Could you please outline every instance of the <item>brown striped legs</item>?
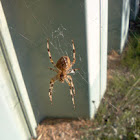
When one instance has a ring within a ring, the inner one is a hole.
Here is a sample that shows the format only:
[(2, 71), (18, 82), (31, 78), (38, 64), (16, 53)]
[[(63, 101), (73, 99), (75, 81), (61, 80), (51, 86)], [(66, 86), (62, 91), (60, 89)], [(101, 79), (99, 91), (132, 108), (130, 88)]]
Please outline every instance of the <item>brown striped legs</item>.
[(72, 97), (72, 100), (74, 107), (75, 110), (75, 102), (74, 100), (75, 90), (72, 78), (70, 75), (68, 75), (66, 74), (73, 73), (79, 69), (72, 69), (72, 66), (75, 64), (76, 60), (76, 53), (73, 39), (72, 41), (73, 51), (73, 61), (71, 62), (69, 57), (67, 56), (63, 56), (58, 60), (56, 64), (54, 62), (51, 55), (49, 48), (49, 40), (47, 40), (47, 48), (50, 61), (56, 69), (52, 68), (48, 68), (51, 70), (56, 72), (58, 74), (53, 78), (52, 78), (50, 82), (49, 93), (49, 97), (52, 104), (52, 96), (53, 86), (55, 81), (58, 80), (63, 83), (64, 83), (64, 79), (67, 82), (70, 88), (70, 93)]
[(50, 61), (54, 66), (55, 68), (56, 66), (54, 62), (52, 59), (52, 58), (49, 48), (49, 40), (47, 38), (47, 48)]
[(52, 105), (52, 93), (54, 82), (58, 79), (57, 76), (57, 75), (51, 79), (50, 83), (49, 92), (49, 97)]
[(72, 41), (73, 51), (73, 62), (71, 63), (72, 67), (74, 65), (76, 61), (76, 56), (75, 58), (76, 53), (74, 43), (73, 39)]
[(67, 76), (67, 78), (65, 78), (65, 80), (68, 84), (70, 88), (70, 94), (72, 98), (72, 102), (74, 106), (74, 110), (75, 108), (75, 101), (74, 100), (75, 90), (71, 76)]

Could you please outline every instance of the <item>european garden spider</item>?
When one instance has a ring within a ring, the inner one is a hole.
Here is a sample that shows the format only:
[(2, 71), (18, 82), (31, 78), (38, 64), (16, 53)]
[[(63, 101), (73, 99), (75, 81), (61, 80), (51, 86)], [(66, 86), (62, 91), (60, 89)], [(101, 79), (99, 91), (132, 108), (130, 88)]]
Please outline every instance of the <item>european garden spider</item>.
[(57, 72), (57, 75), (52, 78), (50, 82), (49, 93), (49, 97), (52, 104), (52, 94), (53, 86), (55, 81), (58, 80), (63, 83), (64, 83), (65, 80), (68, 84), (70, 88), (70, 93), (72, 97), (72, 101), (75, 109), (75, 104), (74, 100), (75, 90), (72, 78), (70, 75), (66, 75), (68, 74), (76, 71), (77, 70), (79, 69), (72, 69), (72, 67), (75, 63), (76, 60), (75, 55), (75, 48), (73, 40), (72, 39), (73, 51), (73, 62), (71, 62), (69, 57), (67, 56), (63, 56), (58, 60), (56, 64), (53, 62), (51, 54), (49, 48), (49, 40), (47, 40), (47, 45), (48, 53), (50, 60), (50, 61), (56, 69), (50, 68), (49, 69), (54, 71)]

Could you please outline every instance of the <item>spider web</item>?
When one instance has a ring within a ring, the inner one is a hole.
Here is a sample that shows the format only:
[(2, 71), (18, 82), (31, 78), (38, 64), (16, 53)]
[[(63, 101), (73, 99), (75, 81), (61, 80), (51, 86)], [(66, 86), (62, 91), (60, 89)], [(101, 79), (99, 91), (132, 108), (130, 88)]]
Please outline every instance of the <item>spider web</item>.
[[(84, 38), (85, 23), (82, 23), (83, 30), (78, 34), (76, 34), (77, 31), (73, 32), (79, 25), (74, 26), (73, 21), (69, 18), (69, 24), (64, 21), (60, 21), (58, 18), (58, 14), (54, 15), (52, 10), (46, 5), (46, 0), (21, 0), (20, 2), (17, 0), (5, 1), (1, 0), (3, 5), (9, 28), (13, 42), (18, 59), (25, 83), (37, 121), (39, 121), (47, 115), (46, 111), (46, 102), (50, 103), (48, 96), (49, 83), (52, 77), (53, 77), (57, 74), (50, 71), (47, 67), (53, 67), (49, 60), (46, 44), (49, 37), (50, 43), (50, 51), (55, 64), (61, 56), (69, 56), (71, 60), (73, 59), (72, 44), (71, 40), (73, 39), (75, 44), (76, 52), (76, 63), (73, 68), (79, 68), (81, 69), (74, 74), (71, 74), (75, 86), (76, 94), (82, 94), (82, 90), (83, 91), (88, 93), (87, 67), (87, 60), (86, 47), (85, 49), (86, 44)], [(69, 91), (69, 88), (67, 84), (61, 84), (60, 82), (56, 82), (54, 86), (53, 92), (54, 102), (57, 100), (58, 96), (62, 92), (66, 91), (65, 95), (68, 97), (67, 101), (70, 105), (72, 103)], [(84, 0), (79, 0), (74, 4), (78, 3), (79, 8), (80, 20), (84, 17)], [(53, 8), (54, 1), (47, 0), (48, 4)], [(70, 1), (67, 1), (68, 5), (72, 7), (74, 0)], [(47, 13), (46, 8), (48, 8), (52, 13)], [(73, 13), (74, 15), (76, 11), (75, 8)], [(56, 14), (57, 9), (54, 8)], [(63, 98), (60, 100), (66, 100)], [(60, 1), (59, 3), (63, 5)], [(75, 18), (72, 19), (76, 20)]]
[[(55, 64), (59, 58), (64, 55), (69, 56), (72, 62), (72, 45), (71, 40), (73, 39), (75, 44), (76, 52), (76, 63), (73, 68), (79, 68), (81, 69), (72, 76), (75, 87), (76, 93), (77, 94), (75, 98), (77, 98), (84, 92), (88, 93), (87, 62), (86, 64), (87, 59), (86, 48), (84, 48), (86, 45), (85, 41), (81, 40), (85, 37), (79, 35), (86, 33), (79, 30), (80, 34), (75, 34), (77, 33), (73, 31), (79, 26), (74, 27), (73, 21), (69, 20), (70, 24), (66, 23), (62, 21), (56, 22), (56, 18), (53, 13), (53, 11), (58, 9), (53, 8), (53, 10), (49, 9), (45, 3), (47, 1), (51, 5), (50, 8), (54, 3), (54, 1), (50, 2), (50, 0), (19, 0), (21, 1), (15, 0), (2, 0), (3, 5), (9, 28), (20, 65), (23, 76), (29, 95), (31, 102), (36, 117), (37, 123), (51, 112), (45, 110), (52, 107), (47, 105), (51, 102), (49, 102), (48, 92), (49, 86), (49, 82), (52, 77), (55, 76), (55, 73), (48, 70), (48, 67), (52, 67), (48, 57), (46, 45), (47, 39), (48, 37), (50, 40), (50, 50)], [(65, 91), (65, 96), (70, 96), (68, 86), (65, 84), (61, 84), (60, 82), (56, 82), (54, 86), (53, 95), (54, 98), (53, 101), (54, 102), (59, 98), (58, 95)], [(66, 2), (72, 7), (73, 3), (78, 3), (80, 12), (78, 10), (83, 19), (84, 15), (84, 9), (85, 7), (84, 0), (77, 0), (77, 2), (70, 0)], [(118, 32), (118, 28), (111, 28), (112, 32)], [(64, 102), (71, 104), (71, 97)], [(47, 7), (52, 13), (47, 13), (45, 10)], [(84, 23), (81, 22), (83, 29), (84, 31)], [(76, 106), (81, 103), (77, 102)], [(62, 98), (61, 101), (66, 99)], [(92, 19), (95, 21), (96, 23), (96, 19)], [(60, 1), (59, 3), (63, 5)], [(48, 104), (45, 103), (48, 102)]]

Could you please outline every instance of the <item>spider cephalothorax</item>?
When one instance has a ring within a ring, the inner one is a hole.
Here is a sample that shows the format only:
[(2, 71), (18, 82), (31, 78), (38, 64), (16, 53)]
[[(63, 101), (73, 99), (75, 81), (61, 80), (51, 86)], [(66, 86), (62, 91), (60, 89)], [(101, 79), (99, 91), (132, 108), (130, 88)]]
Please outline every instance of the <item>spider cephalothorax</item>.
[(54, 66), (57, 69), (49, 68), (49, 69), (54, 71), (57, 72), (57, 75), (51, 79), (50, 83), (49, 94), (50, 101), (52, 102), (52, 94), (53, 86), (55, 81), (58, 80), (63, 83), (64, 83), (65, 80), (68, 84), (70, 88), (70, 93), (72, 97), (72, 101), (75, 109), (75, 104), (74, 100), (75, 90), (72, 78), (70, 75), (66, 75), (72, 72), (73, 71), (79, 70), (77, 69), (72, 69), (72, 67), (75, 63), (76, 60), (75, 55), (75, 49), (73, 40), (72, 39), (73, 51), (73, 62), (71, 62), (69, 57), (67, 56), (63, 56), (58, 60), (56, 64), (53, 62), (49, 48), (49, 40), (47, 40), (47, 44), (48, 54), (51, 62)]

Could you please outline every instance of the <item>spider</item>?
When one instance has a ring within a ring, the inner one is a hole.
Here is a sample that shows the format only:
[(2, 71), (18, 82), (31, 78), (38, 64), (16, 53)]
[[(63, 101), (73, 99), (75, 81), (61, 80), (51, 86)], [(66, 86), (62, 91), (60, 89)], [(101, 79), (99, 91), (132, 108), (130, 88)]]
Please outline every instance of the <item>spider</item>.
[(52, 68), (48, 68), (51, 70), (56, 72), (57, 74), (57, 75), (53, 77), (50, 81), (49, 92), (49, 97), (52, 105), (52, 93), (54, 82), (58, 80), (62, 83), (64, 83), (64, 81), (66, 81), (70, 88), (70, 94), (72, 98), (72, 102), (74, 106), (74, 110), (75, 108), (75, 102), (74, 100), (75, 90), (72, 78), (70, 75), (67, 74), (73, 73), (77, 70), (79, 69), (72, 69), (72, 67), (75, 63), (76, 62), (75, 51), (74, 41), (72, 39), (73, 53), (73, 62), (71, 62), (69, 57), (67, 56), (63, 56), (58, 60), (56, 64), (54, 62), (52, 59), (52, 58), (49, 48), (49, 41), (47, 38), (47, 45), (48, 53), (50, 61), (53, 65), (55, 68), (56, 69)]

